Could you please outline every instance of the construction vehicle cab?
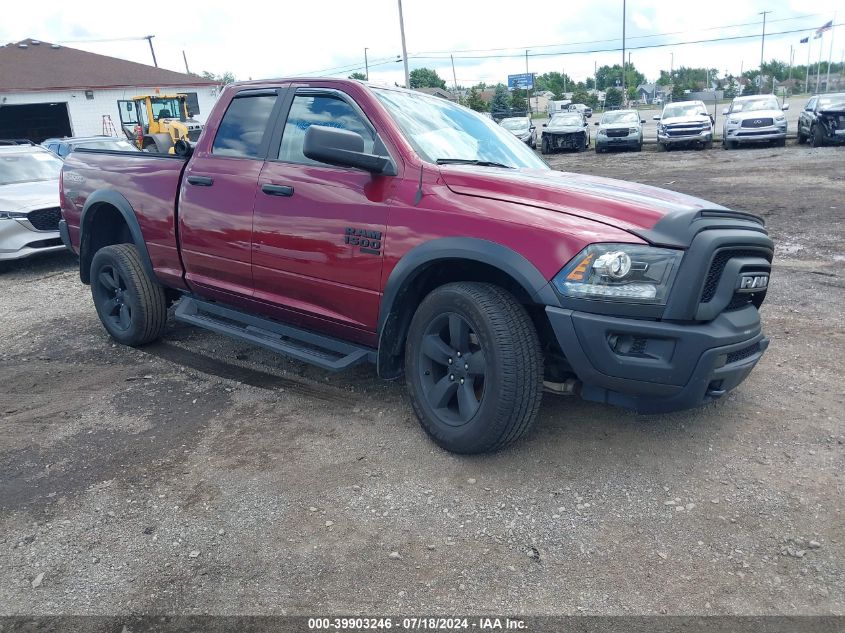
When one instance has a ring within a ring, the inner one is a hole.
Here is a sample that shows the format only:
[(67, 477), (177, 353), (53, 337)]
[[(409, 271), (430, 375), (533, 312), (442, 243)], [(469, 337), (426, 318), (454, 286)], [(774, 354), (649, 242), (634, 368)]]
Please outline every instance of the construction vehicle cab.
[(118, 100), (121, 128), (129, 139), (141, 150), (159, 153), (173, 153), (175, 144), (178, 140), (187, 140), (194, 142), (198, 139), (202, 130), (202, 124), (193, 118), (187, 107), (187, 97), (183, 93), (173, 95), (144, 95), (134, 97), (130, 100)]

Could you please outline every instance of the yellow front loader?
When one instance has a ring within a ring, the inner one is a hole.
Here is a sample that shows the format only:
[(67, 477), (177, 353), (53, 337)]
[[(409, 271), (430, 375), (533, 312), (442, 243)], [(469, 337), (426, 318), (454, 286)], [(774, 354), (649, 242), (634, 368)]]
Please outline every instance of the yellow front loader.
[(158, 153), (174, 153), (175, 143), (179, 140), (188, 140), (194, 143), (199, 137), (203, 126), (199, 121), (195, 120), (188, 108), (186, 95), (181, 94), (173, 95), (146, 95), (136, 96), (129, 100), (118, 100), (118, 107), (120, 115), (121, 127), (128, 138), (141, 150)]

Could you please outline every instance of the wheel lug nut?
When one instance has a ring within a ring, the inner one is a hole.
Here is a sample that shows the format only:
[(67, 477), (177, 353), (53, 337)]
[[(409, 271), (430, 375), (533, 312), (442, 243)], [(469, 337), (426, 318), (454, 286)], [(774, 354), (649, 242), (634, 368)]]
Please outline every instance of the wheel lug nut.
[(459, 350), (457, 353), (457, 357), (459, 358), (463, 355), (462, 354)]
[(465, 381), (462, 377), (459, 382), (460, 382), (461, 385), (463, 385)]
[(452, 358), (448, 358), (448, 364), (452, 365), (451, 364), (453, 363), (453, 359)]
[(450, 377), (449, 377), (452, 382), (453, 380), (454, 382), (455, 378), (453, 374), (450, 374)]
[(468, 364), (465, 363), (464, 368), (466, 370), (468, 370), (469, 367)]

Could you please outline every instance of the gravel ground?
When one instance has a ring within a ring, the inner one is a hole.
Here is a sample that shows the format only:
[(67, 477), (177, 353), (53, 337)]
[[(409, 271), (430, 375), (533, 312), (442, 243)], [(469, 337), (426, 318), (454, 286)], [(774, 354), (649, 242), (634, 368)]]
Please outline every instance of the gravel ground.
[(791, 145), (785, 149), (553, 156), (556, 168), (621, 177), (700, 195), (766, 217), (779, 251), (763, 316), (772, 346), (750, 378), (721, 402), (671, 415), (645, 416), (568, 397), (546, 396), (536, 430), (522, 443), (497, 455), (468, 458), (448, 454), (432, 446), (414, 420), (402, 384), (379, 382), (366, 367), (335, 377), (197, 329), (171, 323), (163, 341), (139, 350), (115, 346), (101, 327), (70, 256), (42, 256), (0, 268), (0, 614), (214, 613), (219, 614), (435, 613), (592, 614), (845, 614), (845, 520), (843, 502), (845, 381), (843, 371), (844, 148), (810, 149)]

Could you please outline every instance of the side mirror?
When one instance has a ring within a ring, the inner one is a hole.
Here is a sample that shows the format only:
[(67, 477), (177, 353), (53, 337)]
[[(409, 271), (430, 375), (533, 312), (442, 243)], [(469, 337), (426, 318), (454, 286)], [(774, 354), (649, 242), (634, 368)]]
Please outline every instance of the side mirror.
[(781, 109), (783, 110), (781, 111), (785, 111), (789, 110), (789, 105), (788, 103), (784, 103)]
[(319, 125), (311, 125), (306, 132), (303, 147), (303, 153), (309, 159), (337, 166), (357, 168), (376, 174), (385, 174), (392, 165), (389, 158), (363, 152), (364, 140), (359, 134), (350, 131)]
[(530, 127), (529, 125), (529, 131), (533, 131), (537, 128), (536, 127), (535, 125), (531, 125)]
[(654, 115), (652, 118), (653, 120), (658, 121), (662, 118), (661, 117), (660, 115)]
[(729, 108), (724, 108), (722, 111), (722, 115), (728, 115), (729, 113)]
[(194, 147), (189, 140), (181, 139), (175, 142), (174, 149), (174, 153), (179, 156), (186, 158), (191, 156), (193, 152)]
[(641, 124), (645, 124), (646, 122), (646, 120), (645, 119), (641, 119), (640, 122)]
[(548, 124), (547, 123), (543, 123), (542, 126), (543, 128), (547, 127)]
[(594, 122), (595, 127), (596, 126), (600, 125), (599, 124), (598, 120), (597, 122)]

